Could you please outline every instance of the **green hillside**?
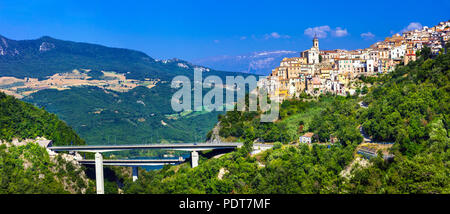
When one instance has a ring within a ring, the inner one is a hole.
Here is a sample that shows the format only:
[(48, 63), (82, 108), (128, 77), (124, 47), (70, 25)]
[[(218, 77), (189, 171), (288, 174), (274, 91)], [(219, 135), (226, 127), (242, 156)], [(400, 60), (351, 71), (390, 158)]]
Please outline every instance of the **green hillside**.
[(0, 144), (0, 194), (65, 194), (70, 193), (74, 194), (89, 193), (94, 193), (94, 188), (95, 184), (92, 180), (88, 180), (84, 173), (83, 168), (80, 168), (71, 162), (64, 160), (59, 154), (55, 157), (50, 157), (45, 148), (41, 147), (35, 143), (27, 143), (29, 144), (19, 146)]
[[(288, 101), (283, 103), (283, 111), (290, 110), (281, 114), (280, 121), (273, 124), (259, 124), (254, 118), (260, 114), (229, 112), (220, 119), (225, 124), (221, 130), (221, 136), (239, 138), (245, 140), (247, 146), (217, 159), (206, 160), (203, 156), (198, 167), (191, 170), (188, 164), (174, 167), (167, 167), (160, 171), (144, 173), (137, 183), (127, 183), (124, 189), (126, 193), (337, 193), (341, 194), (352, 193), (404, 194), (415, 193), (435, 194), (440, 193), (450, 193), (450, 163), (449, 112), (448, 105), (450, 96), (449, 85), (450, 54), (442, 54), (431, 59), (428, 55), (422, 54), (417, 61), (397, 68), (394, 72), (383, 76), (377, 80), (365, 98), (324, 96), (316, 102), (298, 101)], [(357, 128), (362, 124), (375, 141), (395, 141), (394, 145), (387, 151), (395, 157), (384, 160), (382, 152), (364, 163), (355, 152), (363, 138)], [(290, 135), (285, 126), (304, 126), (304, 130), (299, 130), (299, 134), (309, 131), (315, 133), (315, 142), (326, 143), (330, 135), (337, 136), (338, 144), (287, 145), (296, 135)], [(281, 139), (285, 144), (276, 143), (274, 149), (255, 156), (248, 156), (249, 148), (255, 138), (263, 138), (267, 140)], [(369, 104), (367, 109), (358, 104), (362, 99)], [(274, 129), (278, 129), (278, 136), (273, 137), (270, 133)], [(304, 113), (313, 113), (312, 119)], [(343, 171), (348, 171), (349, 175), (343, 176)], [(320, 109), (319, 113), (312, 109)]]
[[(42, 109), (37, 108), (31, 104), (20, 101), (11, 96), (0, 93), (0, 194), (45, 194), (78, 193), (93, 193), (93, 181), (88, 180), (82, 168), (63, 158), (62, 155), (50, 156), (45, 148), (41, 147), (35, 139), (38, 137), (44, 137), (52, 141), (57, 145), (68, 145), (72, 143), (75, 145), (80, 145), (85, 143), (72, 129), (54, 115), (49, 113)], [(13, 138), (18, 139), (19, 144), (12, 143)], [(22, 141), (27, 138), (29, 141)]]
[(221, 126), (219, 134), (222, 138), (232, 140), (236, 139), (243, 140), (253, 140), (258, 139), (265, 142), (282, 142), (286, 143), (295, 141), (300, 136), (299, 125), (302, 124), (305, 132), (311, 123), (319, 114), (333, 103), (334, 98), (329, 96), (322, 96), (317, 100), (306, 101), (296, 100), (287, 100), (280, 105), (280, 120), (274, 123), (260, 123), (259, 113), (255, 112), (245, 112), (237, 111), (227, 112), (227, 114), (219, 116), (219, 119)]
[(55, 115), (48, 112), (43, 109), (38, 108), (31, 104), (23, 102), (11, 96), (8, 96), (0, 92), (0, 139), (10, 141), (14, 138), (23, 139), (33, 139), (37, 137), (44, 137), (53, 141), (55, 145), (82, 145), (86, 142), (78, 136), (72, 128), (62, 121)]
[(373, 90), (364, 100), (369, 106), (368, 111), (363, 112), (361, 116), (364, 128), (375, 140), (382, 141), (395, 141), (401, 152), (411, 157), (433, 145), (429, 141), (431, 137), (433, 126), (442, 126), (443, 129), (448, 130), (450, 119), (450, 109), (449, 105), (450, 101), (450, 97), (449, 93), (450, 89), (450, 54), (440, 55), (433, 60), (423, 55), (419, 60), (397, 69), (394, 73), (384, 76), (380, 81), (384, 83)]
[(138, 87), (124, 93), (101, 89), (96, 87), (75, 87), (69, 90), (60, 91), (54, 90), (43, 90), (23, 99), (44, 108), (48, 111), (54, 113), (76, 130), (79, 135), (89, 144), (137, 144), (163, 142), (191, 142), (195, 140), (205, 140), (206, 133), (215, 125), (219, 112), (191, 112), (177, 113), (171, 109), (170, 98), (176, 90), (171, 88), (168, 84), (159, 84), (151, 89), (144, 87)]

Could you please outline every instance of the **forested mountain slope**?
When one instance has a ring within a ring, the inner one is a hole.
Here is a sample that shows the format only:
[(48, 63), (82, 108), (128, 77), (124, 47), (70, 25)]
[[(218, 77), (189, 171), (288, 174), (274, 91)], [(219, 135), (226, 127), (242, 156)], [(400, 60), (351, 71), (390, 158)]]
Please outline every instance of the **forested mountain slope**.
[(58, 154), (50, 155), (44, 147), (38, 144), (41, 141), (45, 141), (41, 137), (52, 140), (55, 145), (80, 145), (85, 143), (72, 129), (54, 115), (36, 107), (31, 104), (20, 101), (13, 97), (0, 93), (0, 193), (18, 194), (23, 193), (30, 194), (43, 193), (90, 193), (94, 192), (92, 181), (88, 180), (82, 168), (76, 163), (66, 154)]
[(69, 124), (90, 144), (144, 144), (168, 141), (173, 142), (190, 142), (204, 140), (204, 136), (216, 123), (219, 112), (188, 112), (180, 113), (172, 111), (170, 98), (176, 90), (171, 88), (169, 84), (160, 84), (150, 89), (146, 87), (137, 87), (127, 92), (118, 92), (92, 87), (75, 87), (70, 90), (59, 91), (55, 90), (42, 90), (23, 99), (58, 115)]
[(24, 102), (0, 92), (0, 139), (10, 141), (14, 138), (23, 139), (33, 139), (37, 137), (44, 137), (53, 141), (54, 145), (82, 145), (86, 142), (78, 136), (72, 128), (62, 121), (55, 115), (48, 112), (43, 109), (38, 108), (31, 104)]

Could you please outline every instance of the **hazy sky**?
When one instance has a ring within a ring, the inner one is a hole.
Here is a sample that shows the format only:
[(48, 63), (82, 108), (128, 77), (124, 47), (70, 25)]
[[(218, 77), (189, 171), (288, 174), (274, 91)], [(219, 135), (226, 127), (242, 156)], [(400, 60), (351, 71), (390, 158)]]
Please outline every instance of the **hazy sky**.
[(303, 1), (264, 1), (224, 0), (220, 1), (208, 0), (186, 1), (159, 0), (137, 1), (119, 1), (111, 0), (102, 2), (93, 0), (59, 1), (37, 0), (0, 0), (0, 35), (13, 39), (35, 39), (45, 35), (60, 39), (94, 43), (110, 46), (140, 50), (157, 59), (174, 57), (189, 60), (220, 55), (237, 55), (256, 51), (279, 50), (290, 50), (301, 51), (311, 46), (311, 36), (317, 35), (321, 38), (320, 49), (333, 49), (337, 48), (348, 49), (364, 48), (377, 41), (407, 28), (411, 29), (422, 26), (433, 26), (439, 22), (450, 19), (450, 0), (406, 1), (391, 0), (387, 1), (325, 1), (321, 0)]

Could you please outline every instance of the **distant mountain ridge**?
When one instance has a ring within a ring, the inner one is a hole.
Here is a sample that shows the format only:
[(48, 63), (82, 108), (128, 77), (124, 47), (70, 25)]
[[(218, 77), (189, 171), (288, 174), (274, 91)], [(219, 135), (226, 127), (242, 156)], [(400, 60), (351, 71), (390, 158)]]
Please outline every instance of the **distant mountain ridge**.
[[(227, 76), (246, 75), (241, 73), (223, 72), (204, 67), (179, 59), (155, 60), (143, 52), (92, 44), (59, 40), (47, 36), (34, 40), (28, 40), (16, 41), (0, 36), (0, 77), (32, 78), (45, 79), (55, 74), (72, 72), (75, 68), (82, 73), (84, 69), (90, 69), (89, 76), (94, 80), (104, 80), (100, 71), (113, 71), (119, 74), (124, 74), (127, 81), (152, 79), (157, 80), (154, 86), (147, 88), (148, 85), (137, 84), (127, 88), (126, 92), (111, 91), (98, 87), (85, 87), (85, 82), (81, 85), (68, 83), (73, 79), (51, 79), (59, 84), (56, 90), (56, 83), (45, 84), (41, 87), (30, 86), (21, 90), (33, 90), (33, 92), (25, 96), (23, 100), (45, 108), (50, 112), (54, 113), (77, 131), (84, 140), (89, 144), (109, 143), (110, 137), (114, 135), (114, 142), (126, 144), (134, 143), (177, 142), (190, 142), (195, 140), (204, 139), (206, 134), (217, 123), (217, 116), (222, 112), (174, 112), (171, 108), (171, 97), (178, 89), (170, 88), (170, 83), (173, 77), (183, 75), (193, 80), (194, 69), (198, 69), (204, 72), (203, 76), (216, 75), (223, 79)], [(73, 76), (73, 78), (84, 78), (82, 77)], [(57, 90), (62, 88), (71, 90)], [(7, 88), (13, 91), (18, 89)]]
[(282, 59), (286, 57), (292, 57), (299, 56), (299, 52), (286, 50), (279, 50), (277, 51), (269, 51), (255, 52), (248, 54), (233, 56), (226, 55), (220, 56), (210, 57), (202, 59), (194, 60), (194, 63), (209, 67), (220, 70), (224, 70), (238, 72), (260, 75), (269, 75), (273, 68), (277, 67)]
[(212, 70), (179, 59), (169, 60), (156, 60), (142, 52), (128, 49), (107, 47), (101, 45), (60, 40), (47, 36), (42, 37), (34, 40), (15, 40), (9, 39), (0, 35), (0, 76), (11, 76), (19, 78), (29, 77), (43, 79), (56, 73), (62, 73), (81, 68), (98, 70), (111, 71), (125, 74), (127, 78), (132, 79), (142, 80), (146, 78), (153, 79), (169, 80), (177, 75), (191, 75), (192, 71), (197, 68), (207, 72)]

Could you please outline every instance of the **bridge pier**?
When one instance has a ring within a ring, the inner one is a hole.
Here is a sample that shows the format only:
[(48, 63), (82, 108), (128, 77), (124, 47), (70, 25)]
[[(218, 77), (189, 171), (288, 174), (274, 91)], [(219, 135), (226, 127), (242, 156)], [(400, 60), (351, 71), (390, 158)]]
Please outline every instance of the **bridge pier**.
[(95, 162), (96, 180), (96, 186), (97, 194), (104, 194), (104, 183), (103, 164), (103, 158), (101, 153), (97, 152), (96, 154), (95, 152)]
[(192, 168), (194, 168), (198, 166), (198, 164), (199, 156), (197, 151), (192, 151), (191, 154), (191, 164)]
[(137, 166), (133, 166), (132, 169), (132, 178), (133, 182), (137, 181), (138, 179), (138, 168)]

